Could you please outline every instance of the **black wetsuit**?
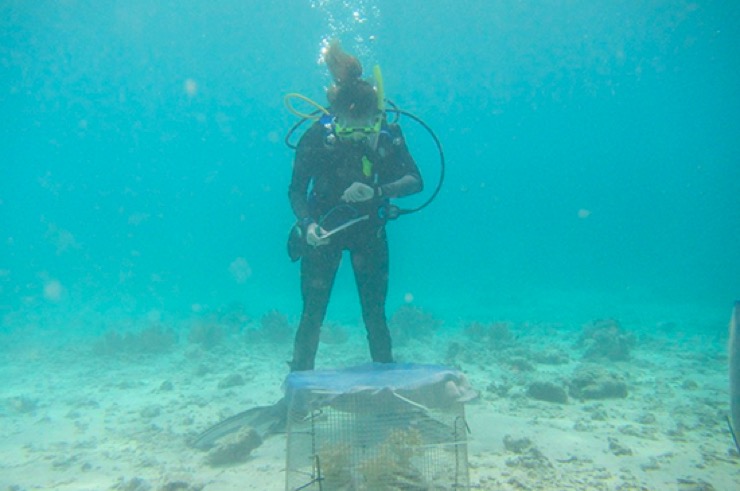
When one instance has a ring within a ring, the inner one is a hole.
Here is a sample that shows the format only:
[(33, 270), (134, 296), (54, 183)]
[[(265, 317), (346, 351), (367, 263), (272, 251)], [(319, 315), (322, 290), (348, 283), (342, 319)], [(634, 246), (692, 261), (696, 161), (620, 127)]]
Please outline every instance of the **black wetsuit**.
[[(316, 122), (303, 136), (298, 145), (289, 192), (290, 203), (297, 218), (305, 225), (313, 221), (329, 231), (348, 219), (368, 215), (369, 218), (331, 236), (329, 244), (315, 247), (307, 246), (302, 256), (301, 269), (301, 287), (303, 302), (303, 310), (295, 341), (291, 371), (313, 369), (319, 341), (320, 329), (324, 319), (336, 273), (344, 250), (349, 250), (361, 304), (372, 360), (378, 362), (393, 362), (390, 334), (386, 322), (385, 307), (388, 285), (388, 248), (385, 230), (385, 221), (379, 217), (378, 211), (388, 199), (420, 192), (422, 185), (422, 178), (397, 125), (383, 125), (375, 150), (363, 142), (343, 141), (339, 139), (329, 144), (327, 129)], [(344, 203), (341, 199), (342, 193), (354, 182), (364, 183), (376, 189), (376, 198), (360, 203)]]

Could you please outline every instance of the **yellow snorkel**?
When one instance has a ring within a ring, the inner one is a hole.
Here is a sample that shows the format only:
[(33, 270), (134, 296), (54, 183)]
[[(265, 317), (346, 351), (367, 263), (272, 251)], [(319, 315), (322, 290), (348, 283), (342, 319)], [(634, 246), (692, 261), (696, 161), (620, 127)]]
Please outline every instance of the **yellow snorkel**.
[(385, 108), (385, 104), (384, 89), (382, 73), (379, 65), (376, 64), (373, 69), (373, 76), (375, 81), (377, 97), (378, 97), (378, 109), (384, 116)]

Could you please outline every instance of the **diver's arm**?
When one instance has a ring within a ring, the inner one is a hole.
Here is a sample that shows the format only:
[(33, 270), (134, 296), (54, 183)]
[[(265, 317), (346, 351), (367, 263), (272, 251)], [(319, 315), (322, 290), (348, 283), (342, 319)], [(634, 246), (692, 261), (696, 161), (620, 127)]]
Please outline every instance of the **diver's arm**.
[(310, 217), (307, 195), (308, 185), (310, 179), (307, 179), (303, 176), (299, 175), (294, 171), (289, 190), (289, 199), (291, 207), (296, 217), (302, 221)]
[(407, 146), (400, 126), (394, 124), (390, 126), (389, 131), (394, 138), (396, 143), (392, 146), (392, 162), (389, 182), (383, 184), (379, 187), (377, 192), (381, 197), (392, 198), (403, 197), (423, 191), (423, 180), (414, 159)]
[(314, 136), (315, 132), (312, 126), (304, 135), (299, 142), (294, 161), (291, 182), (289, 188), (289, 199), (291, 207), (296, 217), (301, 221), (307, 221), (310, 217), (310, 208), (308, 202), (308, 191), (312, 181), (314, 172), (313, 169), (315, 161), (317, 157), (314, 150)]
[(420, 192), (423, 188), (423, 183), (420, 175), (412, 173), (403, 176), (395, 181), (380, 186), (378, 194), (382, 197), (395, 198), (406, 196)]

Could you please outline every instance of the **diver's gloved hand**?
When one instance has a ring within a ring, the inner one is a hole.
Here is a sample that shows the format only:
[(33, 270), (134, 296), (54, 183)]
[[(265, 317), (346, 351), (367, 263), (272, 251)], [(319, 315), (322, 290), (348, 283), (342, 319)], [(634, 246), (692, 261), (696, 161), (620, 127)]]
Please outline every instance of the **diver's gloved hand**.
[(366, 184), (359, 182), (353, 182), (344, 192), (341, 198), (343, 201), (351, 203), (367, 201), (375, 197), (375, 192), (374, 188)]
[(310, 223), (306, 229), (306, 240), (308, 244), (315, 247), (329, 244), (330, 240), (328, 237), (321, 237), (327, 232), (316, 223)]

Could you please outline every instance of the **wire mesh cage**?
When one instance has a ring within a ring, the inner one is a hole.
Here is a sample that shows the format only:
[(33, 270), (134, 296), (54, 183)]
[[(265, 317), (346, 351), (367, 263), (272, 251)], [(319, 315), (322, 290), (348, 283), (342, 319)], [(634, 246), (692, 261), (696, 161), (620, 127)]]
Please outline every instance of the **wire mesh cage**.
[[(349, 379), (340, 388), (329, 378), (299, 387), (288, 386), (289, 405), (287, 447), (286, 490), (357, 491), (394, 490), (423, 491), (460, 490), (469, 488), (467, 457), (467, 428), (464, 411), (464, 397), (450, 389), (452, 372), (448, 370), (443, 375), (434, 367), (413, 365), (413, 371), (423, 370), (426, 381), (409, 383), (411, 366), (387, 366), (369, 365), (367, 373), (354, 380), (357, 384), (353, 386)], [(334, 372), (338, 377), (347, 377), (347, 372)], [(383, 380), (373, 378), (381, 369)], [(317, 372), (305, 372), (304, 377), (310, 377)]]

